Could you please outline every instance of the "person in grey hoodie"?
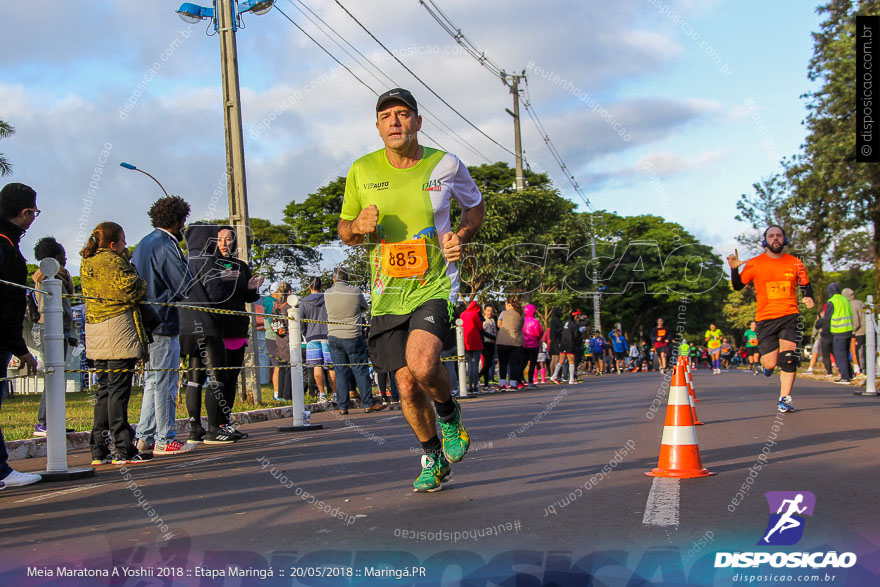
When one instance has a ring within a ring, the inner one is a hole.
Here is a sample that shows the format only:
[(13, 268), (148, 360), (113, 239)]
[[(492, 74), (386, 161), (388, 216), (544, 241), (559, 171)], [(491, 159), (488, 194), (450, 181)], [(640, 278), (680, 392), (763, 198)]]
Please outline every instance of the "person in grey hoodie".
[[(336, 381), (328, 338), (328, 325), (314, 322), (303, 322), (303, 329), (306, 342), (306, 365), (313, 365), (315, 381), (319, 390), (319, 401), (327, 401), (324, 380), (324, 367), (329, 369), (328, 375), (331, 389), (336, 389)], [(302, 320), (329, 321), (325, 305), (323, 290), (323, 284), (319, 275), (309, 279), (309, 288), (310, 294), (301, 301)]]
[(843, 288), (842, 295), (849, 300), (851, 306), (853, 311), (853, 336), (851, 344), (851, 352), (857, 373), (865, 374), (866, 363), (866, 322), (864, 312), (864, 303), (855, 298), (854, 291), (850, 288)]

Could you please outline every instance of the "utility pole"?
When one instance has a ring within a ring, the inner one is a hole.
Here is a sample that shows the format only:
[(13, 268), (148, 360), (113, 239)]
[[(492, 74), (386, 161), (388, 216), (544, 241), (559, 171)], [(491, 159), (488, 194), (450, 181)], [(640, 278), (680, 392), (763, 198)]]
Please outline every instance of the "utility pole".
[[(520, 121), (519, 94), (518, 84), (520, 79), (525, 77), (524, 72), (520, 75), (513, 75), (509, 76), (513, 82), (510, 85), (513, 98), (513, 112), (509, 109), (504, 110), (513, 117), (514, 121), (515, 156), (516, 166), (516, 190), (521, 192), (524, 188), (524, 178), (522, 156), (521, 129)], [(504, 78), (505, 85), (508, 85), (507, 81), (507, 77)]]
[[(223, 105), (226, 140), (227, 183), (230, 224), (235, 228), (237, 247), (237, 257), (250, 265), (251, 261), (249, 242), (249, 219), (247, 201), (245, 165), (241, 116), (237, 50), (235, 32), (237, 28), (234, 0), (217, 0), (215, 4), (220, 45), (223, 89)], [(257, 354), (258, 342), (256, 316), (250, 316), (250, 340), (244, 357), (242, 396), (246, 397), (248, 390), (252, 390), (255, 403), (262, 404)], [(254, 312), (254, 304), (247, 304), (247, 311)]]

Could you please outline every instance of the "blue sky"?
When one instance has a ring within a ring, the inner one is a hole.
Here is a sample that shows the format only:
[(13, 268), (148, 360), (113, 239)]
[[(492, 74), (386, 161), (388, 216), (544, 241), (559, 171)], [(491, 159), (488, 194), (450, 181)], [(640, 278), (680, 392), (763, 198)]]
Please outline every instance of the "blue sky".
[[(530, 70), (528, 92), (555, 145), (595, 206), (628, 215), (654, 213), (679, 222), (705, 242), (725, 253), (745, 227), (734, 220), (736, 199), (757, 181), (777, 170), (779, 158), (795, 153), (804, 136), (802, 95), (810, 86), (805, 73), (819, 20), (812, 1), (641, 0), (535, 3), (436, 0), (445, 13), (500, 66), (515, 72), (532, 64), (568, 79), (581, 95)], [(117, 166), (127, 160), (159, 177), (169, 191), (186, 197), (194, 207), (191, 221), (205, 216), (225, 167), (218, 38), (205, 36), (206, 25), (187, 26), (174, 14), (178, 1), (131, 2), (98, 0), (87, 3), (61, 3), (47, 16), (24, 4), (4, 3), (0, 11), (5, 33), (0, 39), (0, 116), (18, 129), (14, 137), (0, 141), (0, 150), (14, 162), (14, 175), (3, 179), (34, 185), (43, 214), (24, 240), (26, 252), (41, 235), (53, 233), (72, 251), (78, 250), (78, 218), (84, 214), (83, 200), (105, 145), (112, 145), (107, 164), (101, 168), (98, 194), (85, 217), (91, 226), (105, 219), (122, 223), (132, 243), (149, 231), (146, 209), (159, 194), (148, 178)], [(373, 124), (374, 95), (338, 66), (275, 10), (262, 17), (251, 16), (238, 36), (250, 214), (280, 222), (284, 206), (346, 171), (353, 159), (380, 146)], [(513, 146), (507, 88), (458, 48), (416, 0), (356, 2), (342, 2), (435, 90), (497, 141)], [(511, 161), (510, 156), (481, 137), (392, 61), (335, 3), (303, 0), (363, 53), (489, 159)], [(547, 171), (568, 198), (578, 200), (525, 115), (522, 141), (532, 168)], [(379, 92), (388, 88), (356, 65), (304, 17), (291, 0), (280, 0), (279, 6)], [(580, 98), (586, 92), (631, 135), (627, 142)], [(471, 165), (485, 161), (451, 136), (437, 139)], [(123, 118), (118, 111), (132, 98), (138, 101)], [(282, 112), (269, 121), (273, 108)], [(224, 212), (225, 192), (218, 202)]]

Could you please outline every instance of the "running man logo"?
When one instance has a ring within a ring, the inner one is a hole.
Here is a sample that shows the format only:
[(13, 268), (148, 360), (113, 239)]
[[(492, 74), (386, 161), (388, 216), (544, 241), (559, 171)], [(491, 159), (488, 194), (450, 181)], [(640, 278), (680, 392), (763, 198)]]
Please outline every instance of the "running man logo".
[(800, 491), (794, 492), (779, 491), (765, 493), (770, 512), (769, 521), (763, 537), (757, 544), (779, 546), (796, 544), (802, 538), (805, 520), (804, 515), (812, 517), (816, 501), (815, 495), (807, 491)]

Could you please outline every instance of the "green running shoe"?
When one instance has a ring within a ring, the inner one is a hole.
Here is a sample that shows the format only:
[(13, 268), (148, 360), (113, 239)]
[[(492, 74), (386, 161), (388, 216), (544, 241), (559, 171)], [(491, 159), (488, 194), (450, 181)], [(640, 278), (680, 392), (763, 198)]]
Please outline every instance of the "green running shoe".
[(448, 480), (451, 473), (451, 468), (447, 458), (441, 454), (439, 455), (423, 454), (421, 460), (423, 471), (413, 484), (414, 488), (414, 492), (433, 492), (441, 490), (441, 482)]
[(469, 436), (462, 423), (461, 410), (458, 402), (454, 400), (456, 408), (455, 418), (449, 423), (440, 422), (443, 439), (442, 444), (443, 453), (451, 463), (461, 461), (467, 453), (469, 446)]

